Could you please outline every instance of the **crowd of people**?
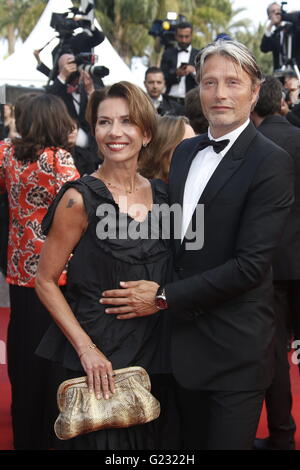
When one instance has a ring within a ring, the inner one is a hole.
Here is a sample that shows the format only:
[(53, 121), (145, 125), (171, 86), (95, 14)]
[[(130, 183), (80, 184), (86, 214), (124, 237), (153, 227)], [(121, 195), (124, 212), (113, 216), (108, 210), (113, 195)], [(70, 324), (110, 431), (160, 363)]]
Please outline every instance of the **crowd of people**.
[[(13, 124), (11, 107), (6, 110), (7, 137), (0, 143), (0, 191), (8, 200), (8, 242), (1, 236), (1, 251), (7, 255), (6, 276), (9, 287), (11, 312), (7, 342), (8, 371), (12, 392), (12, 423), (15, 449), (114, 450), (209, 450), (294, 449), (296, 424), (292, 412), (288, 349), (293, 339), (300, 339), (300, 265), (297, 253), (300, 244), (299, 189), (300, 155), (299, 80), (296, 72), (263, 76), (251, 51), (242, 44), (224, 35), (199, 51), (192, 47), (192, 24), (184, 22), (176, 25), (176, 45), (165, 49), (160, 67), (150, 66), (145, 73), (145, 91), (125, 80), (106, 87), (97, 87), (89, 74), (77, 70), (74, 53), (62, 50), (56, 64), (56, 75), (44, 92), (22, 95), (15, 103)], [(147, 424), (125, 428), (100, 430), (59, 442), (52, 427), (57, 416), (56, 389), (63, 380), (85, 375), (90, 392), (109, 401), (115, 392), (114, 369), (140, 365), (151, 375), (152, 392), (161, 403), (161, 417)], [(268, 8), (270, 23), (262, 40), (262, 51), (271, 50), (272, 29), (280, 24), (278, 4), (272, 3)], [(265, 440), (255, 438), (264, 399), (267, 410), (269, 435)], [(155, 224), (156, 236), (151, 236)]]

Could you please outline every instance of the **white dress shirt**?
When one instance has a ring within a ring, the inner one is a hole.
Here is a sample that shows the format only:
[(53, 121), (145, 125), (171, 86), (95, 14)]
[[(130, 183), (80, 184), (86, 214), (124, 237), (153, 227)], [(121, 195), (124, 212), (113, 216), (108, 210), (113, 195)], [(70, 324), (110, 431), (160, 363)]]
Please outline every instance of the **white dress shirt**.
[(154, 98), (150, 97), (153, 104), (156, 110), (157, 109), (158, 109), (160, 105), (161, 105), (163, 101), (163, 98), (162, 93), (158, 98)]
[(181, 241), (183, 241), (194, 212), (201, 196), (207, 184), (220, 162), (239, 136), (248, 125), (250, 121), (249, 118), (245, 123), (233, 131), (217, 139), (213, 139), (208, 128), (208, 136), (209, 138), (217, 141), (227, 139), (230, 141), (224, 149), (218, 154), (214, 151), (212, 146), (207, 147), (197, 153), (191, 164), (184, 188), (183, 207), (182, 227), (181, 234)]
[[(76, 141), (76, 145), (83, 148), (87, 148), (89, 143), (89, 140), (88, 135), (83, 129), (79, 127), (78, 130)], [(77, 114), (79, 117), (80, 111), (80, 103), (81, 97), (80, 93), (74, 92), (72, 94), (73, 103)], [(66, 85), (66, 81), (63, 79), (58, 75), (58, 79), (62, 84)]]
[[(178, 84), (176, 84), (172, 85), (169, 91), (169, 95), (178, 98), (184, 98), (186, 94), (186, 86), (185, 81), (186, 77), (184, 75), (180, 80)], [(177, 68), (179, 68), (182, 62), (183, 63), (189, 63), (192, 47), (191, 43), (187, 48), (187, 52), (185, 51), (180, 51), (178, 52), (177, 61)]]

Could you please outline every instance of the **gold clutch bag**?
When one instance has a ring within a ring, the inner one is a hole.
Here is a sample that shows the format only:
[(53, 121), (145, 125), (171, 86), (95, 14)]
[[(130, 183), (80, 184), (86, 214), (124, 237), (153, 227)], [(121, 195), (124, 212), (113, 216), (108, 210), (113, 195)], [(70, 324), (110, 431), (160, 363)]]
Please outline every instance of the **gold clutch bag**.
[(59, 387), (57, 393), (57, 402), (60, 413), (54, 425), (55, 435), (62, 440), (66, 440), (79, 435), (107, 428), (124, 428), (149, 422), (157, 418), (160, 413), (160, 402), (150, 393), (151, 387), (150, 379), (146, 371), (141, 367), (137, 366), (114, 370), (115, 392), (107, 401), (103, 398), (97, 399), (94, 393), (89, 392), (87, 384), (87, 377), (81, 377), (64, 381)]

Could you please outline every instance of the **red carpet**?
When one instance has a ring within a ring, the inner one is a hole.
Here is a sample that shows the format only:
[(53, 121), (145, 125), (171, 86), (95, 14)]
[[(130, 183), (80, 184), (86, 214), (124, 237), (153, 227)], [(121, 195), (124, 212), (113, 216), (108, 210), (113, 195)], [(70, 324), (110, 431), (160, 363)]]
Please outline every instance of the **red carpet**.
[[(0, 308), (0, 385), (1, 389), (0, 400), (0, 450), (12, 450), (12, 436), (10, 416), (10, 388), (7, 374), (6, 363), (6, 354), (5, 350), (7, 326), (9, 314), (9, 308)], [(300, 379), (297, 366), (293, 365), (291, 367), (291, 377), (293, 396), (293, 415), (297, 425), (299, 426), (296, 432), (296, 449), (300, 451)], [(265, 409), (263, 409), (257, 434), (257, 437), (266, 437), (268, 433), (266, 422), (266, 414)]]

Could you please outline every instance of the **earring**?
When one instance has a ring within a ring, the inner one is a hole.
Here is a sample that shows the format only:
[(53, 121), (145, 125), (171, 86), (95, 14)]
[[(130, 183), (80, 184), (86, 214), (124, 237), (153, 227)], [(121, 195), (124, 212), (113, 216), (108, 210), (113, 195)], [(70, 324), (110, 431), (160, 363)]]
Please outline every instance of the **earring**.
[(143, 146), (144, 148), (147, 147), (147, 143), (143, 143)]

